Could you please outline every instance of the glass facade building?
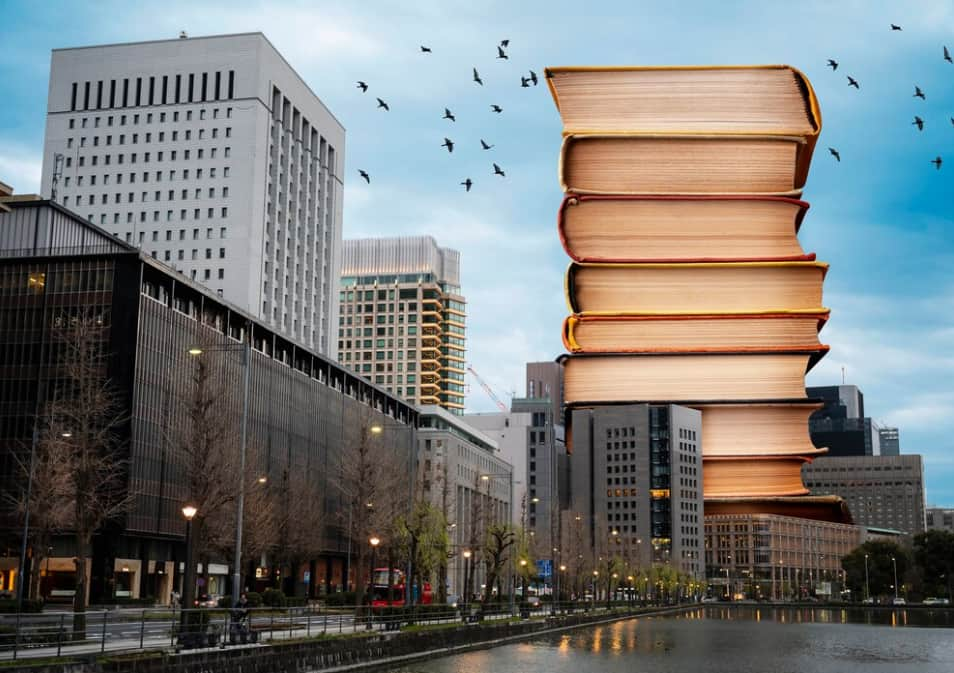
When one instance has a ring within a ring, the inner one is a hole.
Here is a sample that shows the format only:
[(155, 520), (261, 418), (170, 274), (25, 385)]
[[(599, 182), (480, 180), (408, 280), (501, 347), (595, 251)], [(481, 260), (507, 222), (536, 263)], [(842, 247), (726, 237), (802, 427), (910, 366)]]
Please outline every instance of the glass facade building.
[[(312, 532), (323, 551), (284, 572), (285, 592), (317, 594), (342, 587), (348, 533), (339, 515), (345, 498), (338, 485), (339, 466), (369, 424), (382, 427), (388, 449), (411, 456), (416, 443), (417, 411), (410, 405), (328, 359), (278, 333), (215, 294), (63, 208), (44, 200), (9, 201), (10, 212), (0, 212), (0, 490), (13, 495), (25, 486), (21, 467), (30, 457), (35, 420), (60, 376), (55, 330), (77, 315), (93, 316), (103, 327), (107, 375), (123, 406), (120, 459), (126, 465), (125, 490), (133, 498), (126, 512), (94, 538), (90, 600), (151, 596), (166, 602), (182, 566), (185, 525), (180, 510), (188, 496), (188, 478), (178, 433), (188, 421), (182, 404), (194, 388), (197, 358), (188, 351), (200, 344), (215, 373), (222, 413), (240, 427), (243, 407), (243, 344), (250, 343), (248, 415), (248, 471), (278, 489), (290, 475), (305, 475), (307, 503), (320, 511), (322, 524)], [(15, 568), (22, 521), (6, 502), (0, 504), (0, 530), (6, 550), (0, 568)], [(76, 552), (67, 533), (54, 541), (53, 567), (65, 565)], [(247, 555), (246, 585), (253, 585), (255, 576), (274, 579), (274, 569)], [(213, 558), (207, 573), (228, 575), (227, 558)], [(239, 452), (237, 440), (229, 449)]]

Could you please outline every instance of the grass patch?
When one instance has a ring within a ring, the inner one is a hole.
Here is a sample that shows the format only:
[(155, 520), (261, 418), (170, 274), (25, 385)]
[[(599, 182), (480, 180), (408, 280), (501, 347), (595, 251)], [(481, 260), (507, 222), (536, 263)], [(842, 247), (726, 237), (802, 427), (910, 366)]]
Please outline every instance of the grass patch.
[(429, 624), (416, 624), (403, 627), (400, 630), (401, 633), (412, 633), (444, 630), (463, 627), (460, 621), (456, 622)]
[(359, 631), (351, 633), (318, 633), (317, 635), (286, 639), (265, 639), (263, 643), (274, 645), (303, 643), (326, 640), (340, 640), (369, 638), (380, 635), (378, 631)]
[(96, 661), (101, 664), (118, 663), (159, 659), (164, 657), (164, 653), (160, 651), (150, 650), (128, 654), (106, 655), (97, 656)]
[(47, 658), (23, 659), (0, 661), (0, 670), (15, 668), (26, 669), (33, 668), (37, 668), (54, 665), (79, 663), (79, 660), (73, 659), (67, 657), (61, 658), (49, 657)]

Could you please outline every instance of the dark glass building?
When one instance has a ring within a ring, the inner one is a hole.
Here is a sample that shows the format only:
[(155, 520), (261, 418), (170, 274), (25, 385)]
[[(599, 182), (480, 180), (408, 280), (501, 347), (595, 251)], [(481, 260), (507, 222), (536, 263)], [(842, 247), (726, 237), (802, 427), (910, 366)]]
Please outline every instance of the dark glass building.
[(807, 397), (824, 400), (824, 407), (813, 413), (809, 420), (810, 437), (815, 446), (821, 448), (828, 447), (828, 456), (864, 456), (879, 455), (879, 429), (872, 419), (864, 416), (864, 402), (862, 393), (856, 386), (850, 385), (810, 387), (806, 389)]
[[(323, 551), (294, 564), (282, 579), (286, 592), (315, 595), (342, 587), (348, 560), (345, 495), (338, 479), (340, 463), (371, 426), (380, 426), (381, 446), (411, 457), (419, 417), (415, 408), (334, 362), (273, 331), (203, 287), (56, 204), (41, 200), (7, 200), (8, 212), (0, 212), (0, 492), (13, 495), (25, 487), (21, 465), (29, 462), (35, 420), (58, 376), (55, 330), (76, 314), (93, 315), (106, 328), (107, 375), (121, 399), (125, 420), (121, 428), (126, 491), (133, 501), (123, 516), (95, 537), (90, 580), (90, 601), (98, 602), (120, 597), (154, 597), (164, 603), (178, 586), (184, 552), (184, 520), (180, 512), (187, 494), (187, 477), (175, 433), (186, 424), (182, 402), (194, 388), (196, 357), (188, 353), (191, 346), (203, 345), (203, 358), (215, 358), (224, 410), (239, 428), (242, 419), (243, 343), (251, 342), (248, 409), (249, 472), (277, 488), (292, 475), (305, 476), (307, 505), (319, 510), (321, 524), (312, 531)], [(9, 589), (18, 563), (22, 520), (4, 499), (0, 504), (0, 577)], [(57, 573), (68, 576), (75, 546), (68, 534), (55, 538), (47, 572), (55, 590)], [(230, 554), (211, 559), (205, 571), (207, 593), (229, 593)], [(268, 559), (244, 557), (245, 585), (254, 585), (256, 577), (276, 579)], [(47, 594), (66, 598), (69, 588)]]

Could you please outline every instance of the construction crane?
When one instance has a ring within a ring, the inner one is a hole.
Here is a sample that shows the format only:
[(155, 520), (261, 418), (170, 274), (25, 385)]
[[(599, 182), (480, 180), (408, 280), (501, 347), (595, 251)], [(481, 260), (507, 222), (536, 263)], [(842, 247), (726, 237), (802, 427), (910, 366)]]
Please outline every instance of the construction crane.
[(507, 412), (508, 410), (506, 406), (501, 401), (486, 382), (482, 379), (472, 367), (468, 366), (467, 371), (471, 373), (483, 389), (494, 402), (501, 412)]

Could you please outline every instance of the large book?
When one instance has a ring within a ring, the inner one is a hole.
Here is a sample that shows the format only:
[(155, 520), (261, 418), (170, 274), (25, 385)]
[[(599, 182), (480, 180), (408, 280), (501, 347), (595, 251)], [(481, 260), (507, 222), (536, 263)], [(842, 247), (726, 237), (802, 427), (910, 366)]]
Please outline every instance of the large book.
[(809, 492), (803, 485), (801, 477), (801, 467), (811, 459), (798, 456), (772, 456), (768, 457), (752, 456), (725, 456), (714, 458), (704, 457), (702, 473), (703, 481), (703, 490), (705, 497), (789, 496), (805, 494)]
[(547, 82), (567, 132), (617, 132), (637, 129), (649, 132), (758, 133), (815, 136), (820, 129), (821, 121), (817, 100), (808, 79), (798, 70), (786, 65), (736, 66), (588, 66), (550, 67), (545, 70)]
[(808, 206), (806, 202), (783, 197), (715, 196), (656, 196), (586, 195), (568, 194), (563, 202), (558, 217), (558, 233), (568, 255), (577, 262), (653, 262), (758, 261), (809, 261), (814, 259), (814, 254), (805, 254), (797, 238), (797, 234)]
[[(566, 190), (605, 193), (689, 192), (796, 193), (804, 184), (821, 124), (817, 100), (809, 82), (800, 71), (785, 65), (763, 66), (591, 67), (548, 67), (547, 81), (563, 122), (565, 136), (604, 136), (576, 149), (567, 141), (561, 153), (561, 165), (568, 173), (560, 179)], [(763, 136), (737, 145), (719, 136)], [(702, 143), (686, 145), (694, 138)]]
[(598, 355), (582, 354), (564, 355), (559, 358), (564, 367), (564, 403), (578, 405), (629, 402), (675, 403), (693, 406), (710, 402), (805, 399), (804, 373), (825, 353), (825, 347), (813, 350), (786, 353), (678, 354), (614, 354)]
[(777, 351), (803, 350), (819, 347), (818, 333), (828, 318), (828, 311), (816, 311), (803, 312), (731, 313), (717, 314), (649, 315), (631, 314), (578, 314), (567, 317), (564, 321), (562, 337), (565, 348), (571, 352), (605, 353), (682, 352), (692, 351), (702, 352)]
[(711, 516), (745, 514), (770, 514), (841, 523), (852, 523), (852, 517), (843, 498), (835, 495), (800, 495), (802, 496), (748, 497), (705, 497), (705, 514), (707, 518)]
[(809, 457), (823, 455), (828, 449), (815, 447), (810, 439), (808, 418), (824, 404), (813, 400), (793, 401), (784, 402), (776, 401), (760, 403), (694, 405), (701, 411), (702, 425), (701, 444), (703, 456), (707, 458), (754, 456), (802, 456)]
[(621, 313), (682, 314), (691, 313), (821, 311), (822, 285), (828, 264), (817, 262), (739, 262), (735, 263), (590, 264), (571, 263), (566, 274), (566, 294), (571, 313)]
[(559, 160), (559, 178), (563, 191), (584, 194), (650, 195), (659, 194), (722, 194), (799, 196), (806, 178), (796, 170), (801, 152), (807, 151), (805, 139), (793, 136), (717, 135), (652, 135), (637, 133), (625, 134), (569, 135), (564, 138)]

